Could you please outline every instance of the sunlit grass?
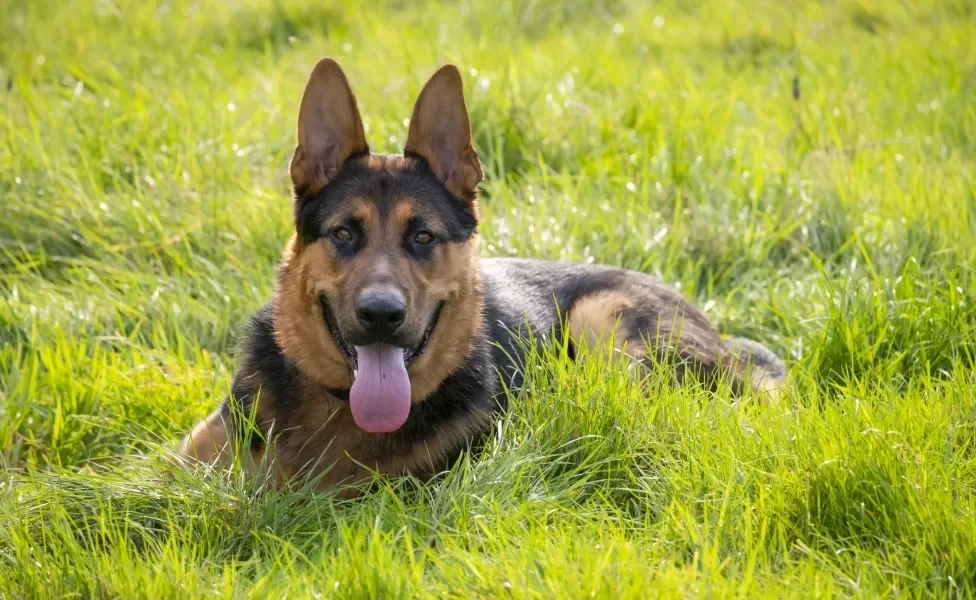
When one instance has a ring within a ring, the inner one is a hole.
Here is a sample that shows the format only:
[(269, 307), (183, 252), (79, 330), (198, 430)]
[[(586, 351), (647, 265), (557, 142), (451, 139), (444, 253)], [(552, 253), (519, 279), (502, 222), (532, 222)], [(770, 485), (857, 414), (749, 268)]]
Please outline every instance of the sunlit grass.
[[(790, 3), (466, 2), (326, 2), (274, 0), (134, 2), (7, 0), (0, 18), (0, 472), (0, 597), (340, 596), (563, 597), (899, 595), (971, 597), (976, 586), (976, 194), (975, 11), (966, 1)], [(665, 372), (640, 382), (593, 357), (574, 366), (554, 347), (529, 361), (529, 384), (487, 445), (432, 482), (379, 480), (376, 490), (352, 502), (302, 489), (274, 491), (239, 474), (183, 473), (164, 461), (172, 443), (226, 394), (242, 323), (270, 294), (274, 267), (292, 226), (287, 173), (300, 93), (312, 64), (325, 54), (339, 58), (357, 93), (374, 150), (400, 151), (413, 98), (439, 63), (461, 65), (478, 149), (485, 167), (481, 253), (618, 264), (658, 275), (694, 299), (725, 332), (760, 339), (791, 360), (791, 385), (774, 407), (695, 389), (671, 389)]]

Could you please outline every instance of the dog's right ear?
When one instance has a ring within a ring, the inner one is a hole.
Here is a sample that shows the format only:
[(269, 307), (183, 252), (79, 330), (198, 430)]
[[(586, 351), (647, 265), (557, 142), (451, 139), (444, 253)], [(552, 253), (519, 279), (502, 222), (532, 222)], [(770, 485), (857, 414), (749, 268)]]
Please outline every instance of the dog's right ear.
[(298, 130), (298, 145), (291, 163), (290, 171), (297, 195), (313, 194), (322, 190), (337, 174), (343, 163), (353, 154), (368, 152), (364, 130), (355, 98), (344, 74), (337, 62), (330, 58), (324, 58), (317, 63), (311, 74), (304, 93), (299, 113)]
[(473, 204), (477, 195), (477, 185), (483, 178), (483, 170), (477, 154), (472, 145), (471, 127), (464, 99), (462, 78), (457, 66), (449, 64), (441, 67), (426, 83), (417, 100), (410, 121), (404, 153), (412, 153), (421, 157), (452, 194)]

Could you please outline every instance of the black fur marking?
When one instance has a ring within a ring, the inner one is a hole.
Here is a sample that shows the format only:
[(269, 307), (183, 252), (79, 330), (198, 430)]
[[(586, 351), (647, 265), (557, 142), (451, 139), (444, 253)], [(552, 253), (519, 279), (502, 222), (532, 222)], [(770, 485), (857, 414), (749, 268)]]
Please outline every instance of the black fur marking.
[[(550, 339), (560, 339), (563, 335), (563, 323), (574, 303), (581, 297), (601, 290), (619, 288), (627, 278), (627, 272), (614, 268), (566, 263), (516, 259), (489, 259), (481, 261), (485, 287), (485, 315), (491, 338), (495, 343), (493, 360), (507, 386), (514, 389), (521, 388), (523, 381), (525, 342), (532, 338), (540, 349)], [(575, 349), (570, 345), (570, 354), (575, 355)]]
[(346, 161), (335, 178), (331, 181), (318, 194), (308, 194), (297, 188), (294, 210), (297, 233), (304, 244), (309, 244), (326, 235), (322, 225), (331, 217), (341, 212), (346, 200), (357, 198), (366, 199), (373, 202), (381, 216), (389, 215), (397, 198), (412, 198), (421, 211), (429, 210), (444, 222), (444, 231), (436, 232), (450, 242), (463, 242), (469, 240), (476, 229), (477, 222), (473, 206), (451, 194), (437, 178), (422, 159), (414, 155), (405, 168), (389, 169), (370, 168), (366, 154), (360, 154)]
[[(233, 381), (230, 395), (224, 407), (225, 417), (232, 416), (232, 429), (240, 435), (244, 432), (250, 432), (249, 445), (253, 450), (263, 446), (267, 433), (267, 423), (258, 422), (252, 425), (242, 422), (253, 414), (255, 400), (273, 403), (276, 418), (280, 419), (292, 411), (302, 385), (303, 377), (294, 364), (282, 351), (274, 336), (272, 311), (270, 305), (266, 305), (255, 314), (248, 325), (241, 363)], [(230, 410), (230, 402), (236, 403), (235, 410)]]
[(349, 259), (355, 256), (359, 252), (366, 242), (364, 229), (361, 220), (355, 218), (345, 219), (341, 227), (348, 231), (351, 237), (347, 240), (338, 239), (335, 234), (336, 229), (331, 230), (328, 236), (336, 248), (336, 252), (339, 257), (345, 259)]
[(339, 400), (343, 401), (348, 402), (349, 400), (350, 389), (328, 388), (324, 388), (324, 391), (331, 396)]
[(404, 233), (403, 242), (404, 247), (411, 255), (420, 260), (429, 261), (432, 259), (434, 250), (439, 244), (440, 241), (435, 234), (431, 242), (424, 244), (418, 243), (415, 238), (419, 233), (429, 230), (429, 227), (422, 218), (414, 217), (408, 223)]
[(430, 203), (438, 215), (451, 217), (444, 221), (448, 241), (458, 243), (467, 241), (477, 229), (478, 222), (471, 202), (461, 199), (452, 194), (435, 175), (425, 160), (418, 154), (409, 152), (404, 155), (414, 160), (410, 170), (412, 176), (416, 178), (416, 193), (414, 197), (422, 199)]

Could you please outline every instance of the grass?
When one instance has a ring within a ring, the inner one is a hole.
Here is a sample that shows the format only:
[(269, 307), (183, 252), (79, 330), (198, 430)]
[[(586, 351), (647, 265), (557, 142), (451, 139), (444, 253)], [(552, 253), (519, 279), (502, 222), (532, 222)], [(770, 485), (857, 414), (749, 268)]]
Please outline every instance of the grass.
[[(976, 595), (976, 344), (976, 11), (968, 0), (781, 2), (662, 1), (328, 2), (308, 0), (4, 1), (0, 22), (0, 598), (111, 597), (598, 597), (971, 597)], [(227, 393), (241, 324), (269, 296), (274, 265), (291, 229), (287, 170), (301, 89), (315, 59), (338, 56), (357, 92), (374, 150), (399, 151), (410, 107), (425, 78), (443, 61), (462, 65), (476, 141), (485, 170), (481, 254), (603, 262), (657, 274), (703, 306), (723, 331), (760, 339), (791, 360), (791, 385), (781, 404), (767, 407), (696, 389), (671, 389), (662, 372), (642, 384), (596, 359), (568, 365), (557, 345), (529, 360), (530, 383), (481, 455), (467, 456), (432, 483), (384, 479), (375, 493), (350, 502), (303, 490), (275, 491), (239, 475), (171, 472), (156, 458)]]

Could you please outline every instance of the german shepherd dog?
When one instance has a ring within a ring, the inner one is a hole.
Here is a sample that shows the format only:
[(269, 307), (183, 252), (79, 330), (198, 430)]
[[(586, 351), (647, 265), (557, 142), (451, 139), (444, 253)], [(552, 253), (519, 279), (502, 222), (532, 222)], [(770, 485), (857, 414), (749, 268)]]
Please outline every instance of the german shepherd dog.
[(285, 250), (272, 300), (252, 317), (230, 396), (184, 440), (181, 455), (210, 464), (226, 464), (233, 447), (244, 448), (247, 465), (272, 464), (276, 482), (313, 474), (319, 487), (358, 483), (374, 471), (390, 475), (413, 474), (421, 477), (439, 472), (490, 429), (492, 418), (507, 407), (504, 388), (517, 389), (523, 382), (524, 337), (566, 339), (572, 355), (580, 343), (607, 341), (605, 347), (648, 368), (671, 356), (677, 379), (725, 374), (735, 389), (772, 394), (785, 379), (785, 364), (760, 343), (742, 339), (723, 340), (703, 314), (672, 289), (648, 275), (611, 267), (515, 259), (478, 259), (476, 252), (478, 217), (477, 187), (484, 174), (473, 144), (460, 73), (454, 65), (443, 66), (427, 82), (415, 104), (403, 155), (378, 155), (369, 151), (357, 104), (343, 71), (333, 59), (323, 59), (313, 69), (300, 106), (296, 149), (289, 169), (294, 186), (295, 234)]

